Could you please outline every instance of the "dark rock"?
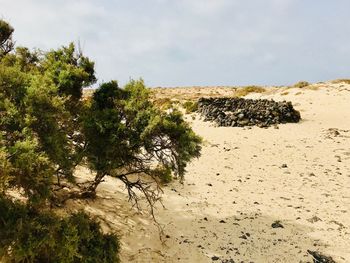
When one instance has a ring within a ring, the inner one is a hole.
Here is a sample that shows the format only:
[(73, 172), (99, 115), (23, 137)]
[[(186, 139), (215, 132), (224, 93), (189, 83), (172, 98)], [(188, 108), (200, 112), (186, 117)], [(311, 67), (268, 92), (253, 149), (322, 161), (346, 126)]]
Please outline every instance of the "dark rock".
[(316, 263), (335, 263), (335, 262), (332, 257), (327, 256), (323, 255), (320, 253), (316, 251), (312, 251), (308, 250), (307, 251), (313, 258), (313, 262)]
[(216, 261), (220, 259), (219, 257), (215, 256), (214, 255), (211, 259), (214, 261)]
[(281, 221), (274, 221), (276, 222), (272, 223), (271, 227), (274, 228), (284, 228), (284, 226), (279, 222)]
[(322, 219), (318, 218), (320, 217), (314, 216), (311, 218), (307, 219), (308, 222), (313, 223), (320, 221), (322, 221)]
[(201, 98), (198, 102), (198, 111), (203, 116), (205, 121), (215, 121), (220, 126), (224, 126), (239, 127), (256, 125), (260, 127), (268, 127), (273, 125), (275, 126), (280, 123), (297, 122), (300, 120), (300, 113), (293, 108), (291, 102), (276, 102), (272, 100), (266, 100), (260, 99), (256, 100), (240, 98)]

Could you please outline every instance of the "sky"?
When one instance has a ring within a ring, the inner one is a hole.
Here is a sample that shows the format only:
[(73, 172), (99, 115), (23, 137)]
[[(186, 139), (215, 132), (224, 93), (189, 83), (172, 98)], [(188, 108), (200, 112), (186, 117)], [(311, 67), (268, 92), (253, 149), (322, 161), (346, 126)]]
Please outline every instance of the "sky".
[(121, 86), (131, 79), (143, 78), (148, 86), (239, 85), (289, 85), (301, 80), (315, 82), (341, 78), (350, 78), (350, 24), (349, 20), (350, 0), (98, 0), (0, 0), (0, 17), (10, 23), (15, 29), (14, 39), (18, 45), (49, 50), (73, 42), (80, 44), (85, 55), (95, 61), (97, 76), (100, 82), (117, 79)]

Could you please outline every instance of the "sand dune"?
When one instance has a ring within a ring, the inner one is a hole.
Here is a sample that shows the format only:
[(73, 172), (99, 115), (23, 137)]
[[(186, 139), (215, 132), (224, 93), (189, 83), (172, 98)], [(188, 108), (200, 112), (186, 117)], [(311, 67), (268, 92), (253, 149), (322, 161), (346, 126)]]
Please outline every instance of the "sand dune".
[[(248, 94), (248, 98), (263, 98), (292, 101), (295, 108), (301, 112), (302, 119), (300, 123), (279, 125), (279, 130), (272, 127), (265, 129), (255, 127), (247, 128), (216, 127), (211, 123), (203, 122), (197, 114), (186, 116), (196, 132), (203, 137), (205, 141), (201, 158), (193, 161), (189, 167), (184, 185), (174, 182), (164, 189), (163, 207), (158, 204), (155, 217), (163, 227), (164, 233), (163, 240), (159, 238), (158, 228), (147, 213), (142, 214), (131, 208), (120, 184), (112, 179), (108, 180), (99, 187), (97, 201), (88, 203), (80, 202), (74, 204), (74, 209), (82, 207), (101, 218), (106, 229), (116, 231), (121, 235), (123, 262), (313, 262), (307, 250), (319, 251), (332, 257), (337, 262), (350, 262), (350, 85), (323, 83), (305, 89), (289, 88), (271, 88), (267, 93), (257, 94)], [(223, 88), (212, 88), (212, 92), (220, 95), (221, 89), (226, 96), (228, 92)], [(192, 94), (202, 92), (193, 87)], [(79, 173), (86, 174), (87, 170), (82, 169)], [(273, 229), (272, 224), (278, 222), (273, 226), (282, 226)], [(161, 96), (166, 96), (166, 89)]]

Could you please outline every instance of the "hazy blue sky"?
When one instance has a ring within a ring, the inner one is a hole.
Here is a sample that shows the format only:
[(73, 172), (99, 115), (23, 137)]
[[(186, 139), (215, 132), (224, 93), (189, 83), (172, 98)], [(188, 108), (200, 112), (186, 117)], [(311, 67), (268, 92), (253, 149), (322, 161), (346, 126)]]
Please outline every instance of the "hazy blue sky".
[(350, 77), (350, 20), (349, 16), (350, 0), (137, 0), (0, 0), (0, 17), (10, 22), (15, 28), (15, 37), (17, 44), (45, 49), (55, 48), (73, 41), (80, 41), (85, 54), (95, 61), (99, 81), (117, 79), (122, 85), (130, 78), (144, 77), (146, 84), (154, 86), (207, 85), (290, 84), (299, 80), (318, 81), (346, 77)]

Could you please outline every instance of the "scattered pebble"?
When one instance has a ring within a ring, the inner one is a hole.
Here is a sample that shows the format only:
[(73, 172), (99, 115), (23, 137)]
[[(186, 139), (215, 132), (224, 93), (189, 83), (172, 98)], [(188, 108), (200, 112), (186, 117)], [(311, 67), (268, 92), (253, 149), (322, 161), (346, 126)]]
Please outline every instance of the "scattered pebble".
[(284, 226), (279, 222), (281, 221), (274, 221), (276, 222), (272, 223), (271, 227), (274, 228), (284, 228)]

